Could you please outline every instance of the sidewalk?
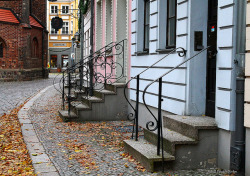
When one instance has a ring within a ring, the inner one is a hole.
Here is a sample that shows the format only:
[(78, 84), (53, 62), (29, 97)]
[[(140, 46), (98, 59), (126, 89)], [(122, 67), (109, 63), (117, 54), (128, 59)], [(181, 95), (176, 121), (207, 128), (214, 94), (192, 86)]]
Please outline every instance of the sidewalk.
[[(58, 115), (58, 111), (61, 107), (61, 100), (60, 95), (52, 86), (38, 98), (33, 104), (28, 111), (28, 114), (39, 140), (42, 144), (45, 150), (44, 152), (49, 156), (50, 163), (52, 167), (55, 166), (52, 173), (57, 173), (62, 176), (93, 175), (131, 175), (135, 176), (148, 175), (182, 175), (184, 176), (193, 175), (197, 176), (202, 175), (229, 175), (230, 173), (219, 171), (215, 169), (192, 171), (178, 171), (165, 174), (148, 172), (138, 163), (131, 157), (124, 153), (122, 140), (130, 138), (131, 134), (128, 129), (130, 128), (132, 123), (128, 121), (118, 122), (96, 122), (76, 123), (72, 122), (68, 123), (63, 122)], [(39, 163), (42, 167), (43, 162), (39, 162), (35, 168), (39, 173)], [(43, 171), (42, 175), (46, 175), (46, 171)]]

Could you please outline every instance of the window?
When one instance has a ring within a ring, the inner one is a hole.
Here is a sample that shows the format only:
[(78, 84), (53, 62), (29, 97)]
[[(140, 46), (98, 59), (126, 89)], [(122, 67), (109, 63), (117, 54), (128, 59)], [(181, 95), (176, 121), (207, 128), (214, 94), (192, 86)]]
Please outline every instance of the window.
[(166, 36), (167, 36), (166, 39), (167, 39), (166, 44), (166, 48), (173, 47), (175, 47), (176, 43), (176, 9), (177, 3), (176, 5), (176, 0), (168, 0), (167, 7), (167, 28), (166, 33), (167, 31)]
[(50, 29), (52, 30), (50, 30), (51, 34), (57, 34), (58, 30), (57, 32), (53, 27), (52, 29), (52, 24)]
[(69, 6), (62, 6), (62, 14), (68, 14), (69, 12)]
[(63, 22), (62, 33), (63, 34), (68, 34), (69, 32), (69, 22)]
[(68, 66), (69, 62), (68, 64), (69, 60), (69, 56), (67, 55), (62, 55), (62, 66), (63, 68)]
[(3, 58), (3, 51), (4, 47), (2, 42), (0, 42), (0, 58)]
[(150, 20), (150, 2), (149, 0), (145, 0), (144, 5), (144, 51), (148, 51), (149, 49), (149, 36)]
[(73, 34), (73, 21), (71, 21), (71, 34)]
[(51, 13), (53, 14), (57, 14), (58, 12), (58, 6), (54, 5), (52, 5), (51, 8)]
[(87, 30), (84, 35), (84, 40), (85, 38), (84, 43), (84, 55), (87, 56), (90, 54), (90, 30)]
[(33, 43), (33, 57), (39, 58), (37, 57), (39, 57), (39, 53), (38, 42), (37, 38), (34, 38), (33, 41), (32, 45)]
[(73, 15), (74, 10), (73, 9), (73, 3), (71, 6), (71, 12)]
[(57, 55), (51, 55), (50, 58), (50, 67), (53, 68), (57, 68)]

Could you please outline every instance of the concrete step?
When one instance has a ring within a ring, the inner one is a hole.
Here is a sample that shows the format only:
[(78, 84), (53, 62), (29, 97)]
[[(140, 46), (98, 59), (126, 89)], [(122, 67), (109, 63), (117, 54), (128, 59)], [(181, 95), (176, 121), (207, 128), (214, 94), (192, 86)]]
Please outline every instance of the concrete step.
[(94, 96), (82, 96), (82, 97), (81, 101), (85, 104), (87, 104), (90, 108), (92, 105), (92, 103), (100, 103), (105, 101), (101, 98)]
[(97, 98), (105, 99), (105, 95), (115, 95), (116, 93), (112, 91), (104, 89), (102, 90), (94, 90), (94, 96), (99, 97)]
[(214, 118), (209, 117), (205, 116), (190, 116), (172, 115), (168, 115), (163, 117), (163, 123), (164, 127), (177, 132), (184, 135), (194, 139), (198, 140), (198, 131), (203, 129), (204, 130), (218, 129)]
[(76, 111), (82, 111), (91, 110), (91, 109), (88, 105), (83, 103), (80, 101), (74, 101), (70, 103), (72, 104), (70, 105), (74, 108), (75, 108)]
[[(159, 157), (157, 154), (157, 147), (154, 145), (142, 139), (139, 139), (139, 141), (131, 140), (125, 140), (124, 143), (125, 151), (127, 152), (134, 157), (148, 170), (152, 172), (154, 172), (156, 168), (154, 167), (157, 165), (161, 165), (162, 159), (161, 154)], [(164, 152), (164, 164), (169, 161), (174, 161), (175, 159), (176, 158), (172, 155), (166, 152)]]
[(116, 89), (119, 88), (124, 88), (126, 84), (124, 83), (114, 83), (112, 84), (107, 84), (105, 88), (108, 90), (115, 92), (116, 92)]
[[(189, 137), (183, 135), (177, 132), (171, 130), (167, 128), (163, 128), (163, 138), (164, 150), (169, 153), (173, 155), (175, 154), (176, 146), (177, 145), (181, 145), (196, 144), (199, 142)], [(158, 141), (157, 134), (157, 130), (155, 131), (150, 131), (146, 129), (144, 129), (144, 138), (151, 143), (155, 145), (157, 145), (157, 139)]]
[(79, 99), (77, 100), (82, 102), (82, 104), (87, 105), (91, 110), (81, 105), (82, 109), (78, 108), (80, 109), (75, 108), (76, 112), (76, 113), (79, 117), (79, 121), (107, 121), (126, 120), (127, 118), (127, 103), (124, 97), (123, 92), (124, 91), (122, 87), (115, 87), (114, 91), (109, 90), (105, 89), (100, 91), (101, 90), (94, 90), (94, 96), (83, 96)]
[(69, 115), (68, 112), (68, 110), (59, 110), (58, 113), (59, 111), (59, 115), (63, 120), (64, 121), (66, 122), (71, 121), (78, 118), (78, 117), (75, 113), (71, 111)]

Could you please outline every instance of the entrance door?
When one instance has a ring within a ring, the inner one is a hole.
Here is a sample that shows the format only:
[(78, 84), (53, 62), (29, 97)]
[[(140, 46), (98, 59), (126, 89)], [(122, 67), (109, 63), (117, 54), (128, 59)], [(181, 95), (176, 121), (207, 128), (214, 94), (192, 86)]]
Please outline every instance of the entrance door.
[(208, 51), (207, 54), (207, 88), (206, 93), (207, 91), (206, 104), (206, 115), (211, 117), (215, 117), (215, 105), (216, 85), (216, 64), (217, 44), (217, 14), (218, 0), (209, 0), (208, 3), (208, 23), (207, 42), (207, 46), (211, 46)]

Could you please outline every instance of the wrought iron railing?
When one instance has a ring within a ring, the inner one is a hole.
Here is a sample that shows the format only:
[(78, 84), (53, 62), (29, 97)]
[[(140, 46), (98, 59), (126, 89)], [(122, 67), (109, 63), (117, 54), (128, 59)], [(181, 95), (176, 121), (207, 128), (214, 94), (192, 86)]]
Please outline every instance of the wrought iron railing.
[[(146, 86), (143, 92), (142, 96), (143, 102), (146, 108), (154, 118), (154, 121), (151, 121), (147, 122), (146, 127), (149, 131), (156, 131), (157, 129), (157, 155), (161, 156), (160, 155), (160, 151), (161, 151), (162, 163), (162, 168), (164, 173), (164, 160), (163, 141), (162, 120), (162, 100), (163, 102), (162, 95), (162, 78), (178, 68), (182, 65), (195, 57), (200, 54), (207, 50), (210, 47), (207, 47), (199, 52), (193, 56), (185, 60), (176, 66), (157, 78)], [(159, 82), (158, 99), (158, 119), (150, 109), (149, 106), (146, 102), (145, 97), (146, 92), (147, 94), (147, 89), (153, 84), (156, 82)]]
[[(151, 65), (149, 66), (141, 72), (135, 76), (130, 79), (126, 84), (124, 88), (124, 94), (125, 98), (129, 105), (132, 109), (135, 112), (129, 114), (128, 117), (129, 120), (134, 121), (133, 129), (131, 138), (134, 139), (134, 133), (135, 135), (135, 140), (138, 141), (139, 125), (138, 126), (139, 120), (139, 97), (140, 75), (142, 74), (160, 62), (166, 58), (170, 55), (176, 52), (177, 52), (180, 57), (184, 57), (186, 55), (186, 51), (184, 48), (180, 47), (176, 48), (171, 51), (166, 55)], [(128, 88), (128, 84), (135, 79), (136, 79), (136, 103), (135, 108), (130, 102), (126, 94), (126, 89)]]
[[(125, 53), (124, 53), (126, 45), (126, 38), (118, 43), (112, 42), (94, 53), (86, 57), (79, 62), (74, 64), (62, 72), (63, 75), (59, 83), (59, 89), (57, 89), (62, 95), (62, 106), (65, 111), (65, 105), (67, 102), (68, 115), (70, 116), (72, 98), (71, 94), (72, 90), (85, 91), (85, 98), (90, 98), (93, 96), (92, 92), (98, 90), (100, 91), (106, 88), (107, 85), (115, 83), (119, 81), (125, 77)], [(68, 92), (65, 91), (65, 86), (67, 86)], [(120, 71), (118, 75), (116, 72), (116, 69)]]

